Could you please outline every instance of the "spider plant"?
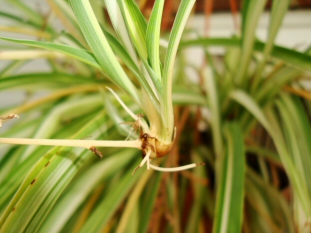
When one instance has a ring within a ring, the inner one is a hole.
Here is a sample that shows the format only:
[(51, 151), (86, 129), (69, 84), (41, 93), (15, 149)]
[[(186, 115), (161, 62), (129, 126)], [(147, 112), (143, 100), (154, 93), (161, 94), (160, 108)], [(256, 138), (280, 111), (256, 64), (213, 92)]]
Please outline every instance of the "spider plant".
[[(1, 30), (32, 36), (32, 40), (1, 36), (2, 48), (0, 59), (9, 61), (0, 68), (0, 89), (3, 94), (21, 90), (27, 93), (26, 100), (8, 104), (0, 110), (1, 135), (0, 139), (1, 149), (0, 226), (2, 232), (232, 232), (310, 232), (311, 224), (311, 151), (310, 96), (301, 81), (310, 80), (311, 62), (310, 50), (303, 52), (274, 45), (274, 41), (290, 1), (273, 0), (266, 42), (256, 40), (255, 30), (266, 1), (243, 1), (241, 35), (228, 38), (181, 37), (195, 1), (182, 0), (169, 35), (161, 34), (161, 21), (165, 0), (155, 1), (150, 18), (146, 19), (133, 0), (103, 1), (75, 1), (47, 0), (51, 12), (46, 15), (18, 0), (6, 1), (15, 9), (14, 13), (0, 11), (0, 17), (8, 19), (12, 24), (1, 26)], [(199, 47), (204, 50), (206, 63), (202, 68), (187, 60), (187, 48)], [(27, 66), (28, 61), (44, 58), (48, 68), (45, 72), (26, 72), (18, 69)], [(209, 47), (222, 47), (227, 52), (221, 57), (209, 53)], [(200, 84), (192, 81), (186, 73), (190, 68), (199, 78)], [(162, 173), (153, 170), (172, 171), (195, 167), (195, 169), (178, 173)], [(55, 24), (55, 17), (64, 25), (61, 32)], [(145, 163), (154, 170), (135, 169)], [(45, 95), (36, 98), (36, 93), (43, 90)], [(206, 166), (195, 166), (204, 161)], [(5, 96), (0, 101), (7, 101)], [(142, 152), (144, 159), (140, 162)]]

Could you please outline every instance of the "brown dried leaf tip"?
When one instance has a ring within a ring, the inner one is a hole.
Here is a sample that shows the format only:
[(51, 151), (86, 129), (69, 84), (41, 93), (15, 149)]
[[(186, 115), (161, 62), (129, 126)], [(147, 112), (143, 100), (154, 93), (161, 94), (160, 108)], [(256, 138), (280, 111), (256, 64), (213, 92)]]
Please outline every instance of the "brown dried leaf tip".
[(89, 148), (91, 151), (101, 159), (103, 158), (103, 156), (101, 152), (94, 146), (93, 146)]
[(6, 120), (9, 120), (14, 118), (18, 118), (20, 117), (16, 114), (11, 114), (9, 115), (4, 117), (0, 117), (0, 128), (2, 126), (2, 122)]

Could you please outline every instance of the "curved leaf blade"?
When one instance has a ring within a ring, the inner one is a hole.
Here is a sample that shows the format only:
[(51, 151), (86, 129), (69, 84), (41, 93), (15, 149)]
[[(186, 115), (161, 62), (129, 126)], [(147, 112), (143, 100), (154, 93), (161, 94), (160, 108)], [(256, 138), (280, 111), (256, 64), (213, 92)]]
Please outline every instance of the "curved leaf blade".
[(173, 68), (177, 51), (182, 34), (188, 18), (195, 2), (195, 0), (183, 0), (180, 5), (176, 16), (172, 30), (170, 34), (168, 48), (167, 48), (162, 76), (162, 88), (163, 86), (162, 93), (162, 105), (164, 117), (166, 119), (167, 123), (168, 135), (173, 135), (174, 125), (172, 102), (172, 88)]
[(244, 197), (245, 164), (245, 155), (243, 138), (242, 133), (237, 123), (229, 123), (225, 125), (224, 132), (227, 143), (226, 151), (225, 155), (220, 163), (219, 172), (216, 174), (221, 174), (220, 177), (217, 189), (216, 204), (216, 213), (213, 226), (213, 233), (230, 233), (241, 232), (242, 225), (242, 221)]
[[(306, 71), (311, 72), (311, 56), (305, 53), (300, 52), (295, 50), (279, 46), (274, 45), (274, 46), (271, 52), (271, 56), (281, 60), (288, 64), (288, 65), (296, 67), (298, 69)], [(190, 46), (210, 46), (233, 47), (239, 47), (240, 39), (232, 38), (202, 38), (200, 39), (188, 40), (181, 43), (180, 49), (186, 48)], [(254, 48), (256, 51), (263, 52), (265, 47), (265, 43), (259, 41), (255, 41)]]
[(136, 103), (140, 104), (141, 102), (139, 98), (137, 89), (126, 74), (119, 63), (108, 42), (104, 34), (101, 29), (96, 17), (88, 0), (83, 0), (79, 1), (71, 0), (70, 2), (79, 24), (82, 31), (97, 60), (101, 67), (108, 75), (112, 80), (130, 95), (134, 99)]
[(31, 46), (33, 47), (46, 49), (57, 52), (61, 53), (74, 58), (92, 66), (98, 69), (100, 69), (100, 67), (97, 61), (93, 55), (89, 52), (85, 50), (76, 48), (66, 45), (54, 43), (38, 41), (28, 40), (14, 39), (12, 38), (0, 37), (0, 39), (25, 45)]
[(136, 4), (133, 0), (118, 0), (118, 3), (122, 12), (123, 17), (125, 22), (127, 26), (128, 32), (138, 53), (143, 60), (147, 60), (146, 36), (146, 34), (147, 24), (144, 17)]
[[(123, 170), (125, 165), (127, 165), (129, 161), (131, 161), (136, 154), (132, 151), (124, 150), (120, 153), (117, 153), (109, 157), (103, 161), (94, 165), (83, 174), (79, 179), (66, 193), (63, 197), (56, 205), (46, 219), (41, 227), (39, 232), (50, 233), (56, 232), (60, 232), (70, 218), (78, 209), (81, 204), (87, 199), (89, 194), (101, 181), (110, 176), (117, 170)], [(57, 222), (57, 224), (53, 223)]]
[(146, 37), (146, 39), (148, 54), (149, 61), (158, 78), (160, 79), (161, 75), (161, 68), (159, 52), (159, 47), (161, 23), (162, 16), (164, 4), (164, 0), (158, 0), (160, 1), (155, 1), (154, 5), (149, 21), (147, 28)]
[(260, 15), (261, 15), (267, 0), (259, 0), (255, 1), (243, 1), (242, 18), (242, 36), (240, 48), (241, 48), (240, 62), (239, 63), (236, 70), (236, 79), (239, 84), (242, 85), (245, 78), (245, 74), (250, 61), (251, 56), (253, 52), (253, 48), (255, 40), (255, 33)]

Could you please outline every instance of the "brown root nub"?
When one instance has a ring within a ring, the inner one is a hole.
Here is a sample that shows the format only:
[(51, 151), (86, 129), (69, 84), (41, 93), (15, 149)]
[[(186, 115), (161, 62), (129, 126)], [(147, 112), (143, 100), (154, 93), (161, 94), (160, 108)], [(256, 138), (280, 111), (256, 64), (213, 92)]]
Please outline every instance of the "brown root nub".
[(15, 114), (11, 114), (9, 115), (4, 117), (0, 117), (1, 120), (7, 120), (15, 118), (19, 118), (19, 116)]
[(137, 166), (132, 173), (132, 177), (135, 173), (137, 169), (138, 170), (140, 167), (141, 166)]
[(101, 152), (94, 146), (93, 146), (89, 148), (91, 151), (101, 159), (103, 158), (103, 156)]
[(201, 163), (196, 163), (197, 166), (203, 166), (207, 165), (203, 162), (199, 162)]
[(165, 144), (161, 142), (155, 137), (153, 137), (146, 133), (141, 133), (140, 138), (142, 142), (141, 144), (141, 148), (144, 156), (146, 155), (148, 149), (152, 151), (154, 153), (149, 157), (152, 158), (157, 158), (165, 156), (171, 149), (173, 144), (174, 143), (166, 144)]

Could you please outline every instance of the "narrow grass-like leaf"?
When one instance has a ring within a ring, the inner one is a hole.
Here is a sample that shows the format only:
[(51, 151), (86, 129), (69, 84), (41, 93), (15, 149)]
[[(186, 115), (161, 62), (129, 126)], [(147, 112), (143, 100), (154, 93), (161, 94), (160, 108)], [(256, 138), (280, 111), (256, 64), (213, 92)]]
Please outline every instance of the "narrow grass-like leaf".
[(26, 61), (14, 60), (16, 61), (11, 61), (10, 63), (3, 67), (2, 68), (0, 72), (0, 80), (2, 77), (6, 77), (14, 75), (17, 70), (26, 63), (28, 62)]
[(97, 60), (101, 67), (108, 75), (111, 79), (130, 95), (134, 99), (136, 103), (140, 104), (141, 102), (139, 99), (137, 91), (135, 87), (120, 65), (108, 42), (101, 29), (88, 0), (77, 1), (71, 0), (71, 4), (82, 31)]
[(173, 88), (172, 98), (174, 104), (183, 105), (190, 104), (197, 105), (201, 105), (205, 106), (209, 103), (208, 102), (204, 96), (195, 91), (186, 89), (182, 89), (179, 87)]
[(8, 1), (11, 2), (9, 3), (15, 6), (15, 9), (19, 9), (22, 13), (19, 14), (25, 15), (28, 19), (28, 22), (32, 22), (40, 28), (44, 25), (46, 26), (45, 27), (44, 29), (50, 32), (55, 33), (55, 31), (53, 27), (49, 24), (47, 24), (45, 25), (45, 21), (44, 17), (36, 11), (31, 8), (24, 2), (17, 0)]
[(217, 86), (217, 82), (215, 77), (211, 71), (207, 69), (203, 70), (205, 71), (203, 76), (204, 80), (204, 84), (206, 92), (207, 92), (210, 109), (212, 113), (211, 122), (213, 138), (213, 143), (215, 150), (216, 155), (218, 156), (222, 156), (223, 152), (223, 143), (221, 131), (221, 120), (220, 107), (219, 98), (217, 90), (219, 89)]
[[(272, 138), (289, 177), (293, 185), (295, 194), (296, 194), (307, 215), (310, 215), (310, 210), (307, 206), (311, 206), (310, 199), (308, 196), (308, 190), (306, 186), (300, 182), (303, 179), (295, 166), (289, 153), (286, 146), (285, 140), (278, 122), (275, 115), (271, 109), (265, 114), (263, 112), (259, 107), (254, 100), (253, 100), (245, 93), (241, 91), (235, 91), (230, 94), (231, 97), (247, 109), (262, 125), (265, 128)], [(266, 117), (268, 112), (269, 118)]]
[(43, 24), (43, 17), (38, 14), (38, 12), (32, 9), (26, 4), (21, 1), (17, 0), (8, 1), (14, 6), (15, 6), (15, 9), (18, 9), (24, 13), (24, 15), (28, 17), (29, 21), (35, 22), (35, 23), (39, 25), (39, 24)]
[[(190, 214), (189, 215), (189, 221), (187, 222), (187, 226), (185, 232), (191, 233), (192, 232), (198, 232), (201, 219), (202, 208), (205, 197), (206, 198), (205, 194), (206, 190), (205, 191), (206, 186), (199, 182), (193, 182), (191, 185), (193, 186), (195, 202), (193, 203)], [(194, 170), (194, 175), (199, 178), (204, 179), (206, 176), (205, 168), (202, 166), (198, 167)], [(193, 162), (199, 163), (201, 159), (197, 153), (193, 153)]]
[[(138, 69), (137, 63), (134, 62), (130, 55), (125, 49), (119, 41), (114, 36), (104, 29), (103, 30), (105, 35), (111, 47), (115, 53), (135, 75), (138, 79), (139, 78), (141, 77), (139, 67)], [(138, 81), (142, 84), (143, 82), (140, 80)]]
[[(291, 155), (295, 166), (301, 178), (299, 182), (300, 187), (302, 188), (306, 187), (305, 193), (305, 197), (310, 204), (311, 202), (311, 187), (310, 172), (311, 162), (310, 157), (311, 153), (308, 151), (308, 147), (305, 143), (309, 144), (310, 143), (305, 141), (306, 137), (306, 133), (310, 133), (310, 125), (305, 125), (306, 128), (302, 128), (301, 122), (302, 122), (300, 115), (294, 113), (298, 111), (289, 98), (284, 95), (281, 101), (277, 101), (278, 109), (282, 118), (282, 124), (287, 146), (289, 151)], [(308, 222), (311, 218), (311, 206), (301, 206), (303, 205), (299, 197), (294, 197), (294, 211), (299, 231), (304, 232), (310, 231), (310, 225), (308, 228)], [(302, 117), (304, 114), (302, 112)]]
[(129, 198), (126, 206), (123, 212), (116, 231), (117, 232), (121, 233), (122, 232), (126, 232), (127, 227), (130, 223), (130, 217), (133, 211), (133, 210), (137, 204), (142, 192), (151, 176), (153, 173), (153, 171), (147, 171), (142, 178), (138, 181), (134, 188), (133, 192), (129, 195)]
[(256, 118), (264, 127), (270, 134), (271, 132), (271, 127), (266, 117), (255, 101), (251, 98), (248, 94), (241, 90), (235, 90), (230, 93), (230, 97), (242, 105), (252, 113)]
[(92, 79), (81, 76), (74, 75), (61, 73), (32, 73), (28, 74), (25, 74), (13, 76), (6, 78), (0, 79), (0, 90), (12, 90), (16, 89), (31, 90), (38, 88), (46, 90), (57, 88), (62, 88), (65, 86), (70, 86), (82, 84), (91, 84), (100, 83)]
[[(22, 21), (24, 21), (23, 18), (22, 18), (11, 13), (6, 12), (2, 11), (0, 11), (0, 15), (1, 17), (9, 19), (15, 21), (19, 23), (26, 23)], [(31, 22), (27, 22), (29, 28), (29, 26), (31, 26), (36, 28), (36, 25)]]
[(217, 185), (216, 210), (213, 227), (213, 233), (230, 233), (241, 232), (242, 226), (242, 220), (244, 192), (245, 168), (245, 153), (243, 144), (243, 137), (240, 129), (237, 123), (231, 123), (226, 125), (225, 126), (224, 133), (227, 143), (226, 152), (221, 163), (220, 172), (221, 176)]
[(33, 47), (42, 48), (61, 53), (77, 59), (94, 67), (98, 69), (100, 69), (100, 67), (98, 63), (94, 57), (91, 53), (85, 50), (80, 49), (68, 46), (68, 45), (57, 44), (55, 43), (37, 41), (27, 40), (14, 39), (10, 38), (0, 37), (0, 39), (25, 45), (31, 46)]
[(301, 175), (297, 170), (289, 153), (286, 145), (284, 137), (282, 133), (281, 128), (279, 121), (276, 116), (277, 114), (270, 108), (266, 110), (266, 114), (272, 127), (270, 128), (272, 129), (270, 133), (281, 159), (288, 176), (293, 186), (293, 189), (296, 200), (299, 200), (301, 206), (303, 207), (301, 211), (304, 211), (304, 216), (311, 216), (311, 210), (310, 208), (311, 204), (310, 197), (308, 193), (308, 189), (306, 185), (303, 181), (304, 179)]
[(148, 56), (147, 57), (146, 38), (146, 34), (147, 24), (144, 17), (134, 1), (132, 0), (118, 0), (118, 3), (120, 7), (124, 20), (127, 26), (128, 32), (138, 53), (143, 60), (147, 60)]
[[(40, 159), (25, 179), (21, 188), (15, 197), (16, 201), (14, 205), (13, 201), (8, 208), (2, 223), (2, 230), (9, 232), (12, 231), (12, 232), (16, 231), (35, 232), (40, 226), (40, 225), (56, 200), (76, 172), (90, 153), (80, 148), (74, 149), (64, 149), (56, 148)], [(98, 128), (98, 121), (103, 120), (100, 114), (94, 120), (84, 127), (81, 130), (76, 136), (78, 138), (84, 137), (88, 135)], [(31, 211), (29, 211), (29, 206), (31, 206)]]
[(237, 81), (240, 85), (244, 85), (244, 81), (246, 77), (245, 75), (250, 61), (251, 56), (253, 52), (253, 48), (255, 39), (255, 31), (257, 27), (258, 21), (266, 3), (266, 0), (259, 0), (255, 1), (243, 1), (242, 18), (242, 34), (241, 47), (240, 45), (241, 50), (240, 61), (237, 67), (236, 73), (236, 77), (235, 77)]
[(147, 90), (149, 97), (154, 102), (154, 106), (158, 105), (154, 99), (158, 100), (158, 95), (161, 91), (161, 84), (160, 79), (150, 66), (148, 62), (148, 56), (146, 44), (146, 36), (147, 24), (144, 17), (137, 6), (133, 0), (128, 0), (124, 1), (119, 0), (118, 2), (124, 19), (127, 26), (127, 30), (140, 57), (144, 65), (141, 69), (145, 79), (148, 84), (148, 89), (152, 89), (152, 93), (149, 94), (150, 90)]
[(258, 84), (260, 80), (262, 71), (274, 45), (274, 41), (277, 34), (279, 28), (282, 22), (284, 16), (287, 11), (288, 6), (290, 2), (290, 0), (276, 0), (272, 2), (272, 10), (269, 23), (269, 28), (268, 37), (266, 42), (262, 60), (259, 65), (254, 79), (254, 83), (252, 88), (255, 89)]
[(114, 28), (117, 34), (128, 52), (130, 56), (134, 62), (138, 62), (137, 61), (136, 51), (134, 49), (126, 27), (126, 24), (122, 16), (122, 14), (119, 6), (117, 1), (113, 1), (105, 0), (105, 4), (111, 21)]
[[(311, 203), (311, 169), (310, 171), (311, 163), (311, 148), (310, 144), (311, 136), (311, 127), (306, 118), (307, 117), (299, 100), (295, 100), (291, 98), (287, 95), (281, 95), (281, 99), (277, 103), (278, 108), (282, 117), (283, 125), (284, 125), (283, 129), (287, 139), (287, 144), (290, 150), (297, 169), (305, 180), (301, 180), (301, 183), (305, 183), (309, 191), (309, 197)], [(311, 213), (311, 208), (309, 212)]]
[(173, 110), (171, 103), (172, 99), (172, 87), (173, 71), (175, 59), (178, 47), (181, 37), (183, 31), (193, 6), (196, 0), (183, 0), (180, 5), (177, 13), (171, 33), (170, 32), (169, 42), (166, 54), (165, 59), (162, 77), (162, 98), (163, 103), (161, 103), (164, 117), (167, 121), (167, 126), (166, 126), (168, 130), (167, 135), (172, 136), (174, 128)]
[[(89, 194), (103, 179), (108, 178), (116, 171), (122, 170), (127, 163), (132, 160), (134, 155), (137, 155), (131, 150), (125, 150), (121, 152), (113, 154), (113, 155), (103, 161), (96, 164), (90, 168), (67, 190), (65, 194), (52, 210), (48, 217), (44, 222), (42, 227), (40, 228), (39, 232), (46, 233), (61, 232), (63, 227), (69, 219), (74, 213), (83, 203), (87, 198)], [(53, 223), (57, 222), (57, 224)]]
[[(291, 211), (283, 194), (269, 183), (265, 182), (261, 176), (250, 168), (246, 168), (245, 191), (245, 198), (248, 205), (246, 208), (247, 213), (246, 219), (249, 219), (248, 225), (252, 225), (252, 229), (256, 232), (260, 233), (263, 232), (277, 232), (275, 233), (287, 232), (294, 233), (294, 224), (293, 217)], [(250, 212), (251, 206), (254, 210), (254, 212)], [(256, 221), (259, 226), (255, 226)]]
[(159, 52), (159, 47), (161, 23), (162, 16), (164, 3), (164, 0), (157, 0), (159, 1), (155, 1), (151, 15), (149, 21), (147, 28), (146, 37), (147, 48), (149, 61), (151, 66), (160, 80), (161, 76), (161, 68)]
[(68, 4), (68, 2), (60, 0), (48, 0), (47, 2), (50, 6), (53, 11), (58, 17), (69, 32), (81, 43), (85, 46), (86, 46), (86, 41), (85, 41), (81, 32), (79, 29), (78, 23), (72, 11), (72, 10)]
[(288, 67), (286, 66), (274, 72), (272, 76), (269, 79), (265, 80), (261, 87), (256, 93), (256, 99), (261, 102), (263, 103), (267, 103), (273, 101), (275, 97), (286, 84), (289, 84), (295, 80), (297, 80), (302, 74), (303, 76), (303, 71), (296, 69), (292, 67)]
[[(310, 64), (311, 57), (310, 55), (291, 49), (275, 45), (271, 52), (271, 56), (281, 60), (287, 64), (295, 67), (298, 69), (306, 71), (311, 72), (311, 62)], [(186, 48), (190, 46), (210, 46), (233, 47), (239, 47), (240, 39), (224, 38), (205, 38), (203, 39), (199, 39), (189, 40), (182, 42), (180, 48), (182, 49)], [(255, 41), (254, 48), (256, 51), (263, 52), (265, 47), (265, 43), (259, 41)]]
[[(141, 212), (140, 216), (144, 216), (144, 218), (149, 219), (152, 215), (152, 214), (155, 204), (159, 190), (159, 187), (161, 183), (161, 178), (163, 173), (155, 173), (151, 178), (148, 183), (148, 187), (144, 190), (144, 196), (142, 197), (141, 204)], [(148, 230), (148, 225), (149, 225), (148, 221), (144, 221), (140, 223), (138, 232), (147, 232)]]
[[(156, 107), (159, 103), (158, 104), (158, 99), (156, 95), (157, 92), (152, 89), (153, 85), (154, 84), (148, 82), (148, 80), (144, 77), (142, 73), (139, 69), (137, 65), (137, 63), (135, 63), (127, 52), (124, 48), (118, 41), (115, 37), (108, 32), (104, 30), (105, 35), (111, 46), (111, 47), (116, 54), (127, 66), (133, 73), (142, 87), (148, 94), (150, 98), (155, 101), (154, 102), (154, 103)], [(159, 88), (160, 83), (158, 81), (155, 85)], [(153, 75), (153, 79), (155, 79), (155, 75)], [(151, 70), (149, 70), (149, 72), (154, 72)], [(148, 67), (150, 66), (147, 63)]]
[[(108, 223), (110, 219), (117, 209), (137, 180), (143, 171), (143, 168), (136, 172), (134, 176), (131, 175), (137, 165), (138, 161), (137, 159), (130, 168), (123, 174), (121, 179), (114, 185), (112, 190), (108, 193), (107, 193), (106, 197), (99, 202), (94, 210), (87, 220), (80, 231), (81, 233), (96, 232), (100, 232)], [(107, 210), (104, 213), (103, 210)], [(102, 218), (98, 218), (99, 215)]]
[[(52, 155), (58, 151), (51, 150), (51, 152), (47, 153), (50, 147), (41, 147), (37, 148), (33, 146), (29, 146), (23, 150), (22, 153), (18, 154), (19, 159), (17, 168), (13, 170), (11, 174), (2, 184), (0, 191), (2, 198), (0, 202), (5, 201), (8, 197), (12, 197), (13, 194), (33, 165), (35, 163), (39, 160), (44, 166), (48, 161), (41, 157), (46, 153), (48, 154), (45, 156), (48, 160)], [(36, 131), (31, 137), (38, 137), (42, 138), (51, 137), (56, 129), (59, 128), (60, 120), (64, 115), (70, 115), (70, 113), (77, 114), (82, 114), (85, 110), (87, 111), (83, 113), (89, 113), (92, 108), (94, 109), (94, 106), (101, 106), (101, 101), (100, 97), (96, 102), (96, 98), (88, 98), (83, 98), (83, 101), (69, 101), (59, 105), (52, 110), (48, 116), (43, 115), (44, 119), (40, 122), (39, 126)], [(27, 188), (29, 184), (35, 177), (37, 174), (35, 169), (33, 174), (28, 176), (28, 180), (23, 183), (19, 188), (19, 190), (11, 201), (10, 205), (7, 209), (6, 215), (3, 217), (2, 221), (4, 221), (6, 217), (17, 202), (21, 196)], [(71, 127), (67, 126), (68, 132), (76, 132), (81, 127), (82, 121), (80, 120), (75, 130), (71, 131), (70, 130), (72, 126), (76, 126), (73, 123)], [(70, 135), (66, 135), (67, 139), (72, 137), (72, 133)], [(66, 133), (66, 128), (64, 128), (64, 129)]]

